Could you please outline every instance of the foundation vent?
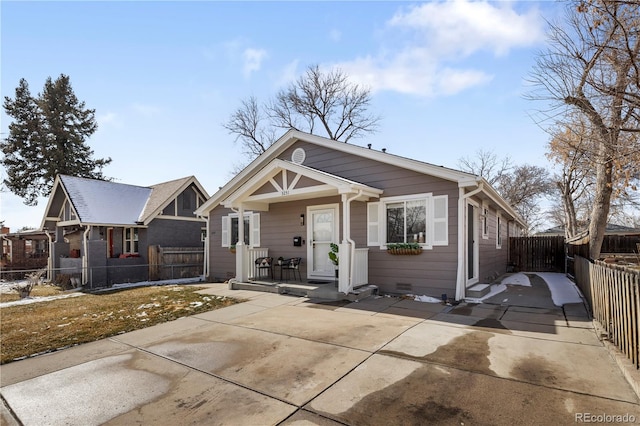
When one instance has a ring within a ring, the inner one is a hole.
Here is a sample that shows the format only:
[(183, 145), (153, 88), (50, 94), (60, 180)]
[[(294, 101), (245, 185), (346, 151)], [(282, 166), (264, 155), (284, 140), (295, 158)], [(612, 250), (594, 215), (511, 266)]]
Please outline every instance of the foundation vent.
[(412, 290), (412, 284), (410, 283), (396, 283), (396, 289), (397, 291), (406, 292), (411, 292)]

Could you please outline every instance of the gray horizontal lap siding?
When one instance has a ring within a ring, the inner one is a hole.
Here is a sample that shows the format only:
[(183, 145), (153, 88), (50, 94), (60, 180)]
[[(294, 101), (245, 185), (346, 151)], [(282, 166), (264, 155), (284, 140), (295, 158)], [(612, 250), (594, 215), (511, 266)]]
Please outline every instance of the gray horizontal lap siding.
[[(294, 148), (301, 147), (306, 151), (305, 165), (383, 190), (382, 197), (386, 197), (426, 193), (436, 195), (448, 195), (448, 234), (449, 240), (447, 246), (436, 246), (418, 255), (392, 255), (377, 247), (369, 247), (369, 283), (378, 286), (383, 293), (409, 293), (439, 297), (445, 292), (450, 298), (455, 295), (457, 271), (457, 210), (458, 190), (457, 183), (387, 164), (349, 154), (334, 151), (320, 146), (298, 142), (281, 155), (281, 159), (290, 159)], [(366, 203), (353, 202), (352, 207), (352, 236), (358, 248), (367, 247)]]
[[(449, 244), (428, 250), (417, 256), (393, 256), (378, 247), (369, 247), (369, 282), (378, 286), (382, 292), (425, 294), (439, 297), (443, 292), (452, 297), (455, 290), (457, 263), (457, 203), (458, 191), (456, 183), (356, 156), (305, 143), (296, 143), (279, 157), (288, 161), (294, 149), (300, 145), (306, 150), (306, 158), (304, 165), (384, 190), (383, 197), (424, 193), (436, 195), (448, 195), (449, 219)], [(301, 235), (306, 241), (306, 227), (299, 226), (300, 214), (305, 213), (307, 206), (340, 203), (340, 197), (329, 197), (321, 199), (271, 204), (269, 212), (261, 212), (261, 247), (268, 247), (271, 256), (278, 257), (306, 256), (306, 247), (292, 247), (293, 236)], [(211, 277), (221, 279), (235, 275), (235, 256), (221, 246), (221, 218), (230, 212), (219, 207), (210, 214), (210, 229)], [(358, 248), (367, 248), (366, 202), (352, 202), (351, 234)], [(302, 277), (306, 275), (306, 260), (302, 267)], [(408, 284), (412, 290), (405, 290)]]

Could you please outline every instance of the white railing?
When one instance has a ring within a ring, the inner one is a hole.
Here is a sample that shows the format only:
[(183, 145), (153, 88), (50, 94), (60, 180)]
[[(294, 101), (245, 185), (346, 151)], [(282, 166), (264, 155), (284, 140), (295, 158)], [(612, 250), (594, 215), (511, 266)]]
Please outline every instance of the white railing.
[(360, 249), (355, 249), (353, 270), (352, 283), (352, 287), (368, 284), (368, 256), (369, 248), (358, 248)]
[(249, 248), (248, 251), (248, 255), (246, 258), (245, 266), (246, 276), (251, 279), (260, 278), (254, 276), (256, 271), (255, 266), (255, 262), (257, 258), (264, 257), (268, 257), (268, 248)]

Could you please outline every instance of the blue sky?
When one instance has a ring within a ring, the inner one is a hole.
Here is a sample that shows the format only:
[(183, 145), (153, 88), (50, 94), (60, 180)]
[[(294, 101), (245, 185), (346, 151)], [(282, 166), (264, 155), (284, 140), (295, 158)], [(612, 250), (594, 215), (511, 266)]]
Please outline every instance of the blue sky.
[[(240, 162), (239, 147), (222, 125), (243, 100), (252, 95), (264, 102), (300, 75), (309, 65), (318, 64), (323, 68), (338, 67), (373, 92), (371, 111), (383, 117), (377, 134), (352, 142), (435, 164), (456, 168), (459, 157), (471, 156), (481, 148), (512, 157), (514, 164), (549, 165), (544, 155), (548, 137), (530, 116), (543, 106), (523, 98), (536, 53), (545, 47), (545, 20), (553, 20), (562, 13), (562, 4), (548, 1), (471, 2), (460, 0), (441, 2), (362, 1), (342, 2), (198, 1), (194, 2), (106, 1), (33, 2), (1, 1), (1, 95), (13, 97), (20, 78), (26, 78), (34, 95), (41, 91), (47, 77), (57, 78), (61, 73), (68, 74), (77, 97), (95, 110), (99, 130), (87, 141), (98, 157), (110, 157), (114, 160), (103, 172), (121, 183), (149, 185), (194, 174), (211, 195), (230, 178), (233, 165)], [(42, 198), (37, 207), (26, 207), (20, 199), (7, 192), (0, 194), (0, 218), (15, 231), (24, 226), (39, 226), (47, 200)], [(10, 120), (2, 111), (0, 131), (5, 138)]]

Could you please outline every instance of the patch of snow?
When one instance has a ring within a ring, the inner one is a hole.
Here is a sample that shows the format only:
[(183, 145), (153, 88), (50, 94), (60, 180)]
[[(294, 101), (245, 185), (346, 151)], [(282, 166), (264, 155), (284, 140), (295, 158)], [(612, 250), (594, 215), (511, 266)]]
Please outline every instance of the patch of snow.
[(490, 298), (506, 290), (507, 288), (503, 280), (503, 284), (497, 284), (491, 285), (491, 289), (489, 293), (480, 298), (475, 298), (467, 297), (466, 296), (464, 300), (469, 303), (481, 303), (486, 299)]
[(75, 297), (84, 296), (86, 293), (75, 292), (62, 295), (53, 296), (35, 297), (29, 297), (15, 301), (0, 303), (0, 308), (8, 307), (13, 306), (20, 305), (24, 305), (34, 303), (45, 302), (59, 299)]
[(441, 303), (442, 301), (443, 300), (434, 297), (423, 295), (417, 295), (419, 296), (415, 296), (414, 299), (416, 301), (428, 303)]
[(520, 272), (515, 274), (507, 276), (501, 282), (501, 284), (510, 285), (518, 285), (531, 287), (531, 283), (528, 277), (524, 273)]
[(571, 303), (581, 303), (582, 299), (580, 291), (576, 285), (563, 273), (535, 273), (546, 282), (551, 293), (553, 302), (556, 306), (560, 306)]
[(203, 305), (203, 302), (199, 301), (195, 301), (190, 303), (190, 307), (194, 308), (199, 307)]
[(186, 284), (203, 282), (203, 278), (201, 275), (200, 277), (188, 278), (174, 279), (170, 280), (150, 281), (145, 281), (133, 283), (129, 283), (115, 284), (108, 288), (109, 290), (114, 289), (132, 288), (136, 287), (151, 286), (155, 286), (177, 284)]

